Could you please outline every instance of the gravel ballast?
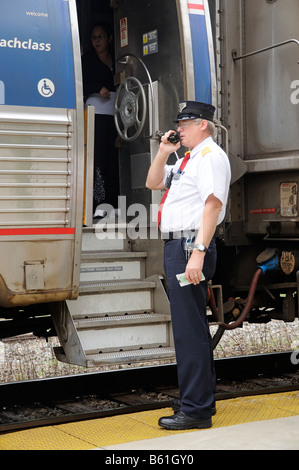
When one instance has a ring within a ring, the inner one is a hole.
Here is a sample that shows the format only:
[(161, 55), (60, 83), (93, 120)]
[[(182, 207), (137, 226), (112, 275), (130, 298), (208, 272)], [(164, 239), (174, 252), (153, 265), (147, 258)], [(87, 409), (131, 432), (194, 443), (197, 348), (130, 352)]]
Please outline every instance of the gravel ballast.
[[(67, 364), (57, 361), (53, 350), (53, 346), (60, 346), (57, 337), (49, 338), (48, 342), (44, 339), (39, 339), (29, 334), (20, 338), (9, 338), (0, 342), (0, 383), (55, 377), (73, 374), (94, 372), (112, 369), (131, 367), (125, 364), (121, 365), (105, 366), (87, 369), (83, 367)], [(215, 358), (286, 351), (294, 351), (299, 350), (299, 322), (297, 318), (294, 322), (290, 323), (274, 320), (266, 324), (251, 324), (244, 322), (243, 327), (225, 332), (214, 352)], [(215, 333), (217, 327), (211, 325), (211, 334)], [(144, 364), (139, 363), (135, 365), (150, 365), (150, 363)]]

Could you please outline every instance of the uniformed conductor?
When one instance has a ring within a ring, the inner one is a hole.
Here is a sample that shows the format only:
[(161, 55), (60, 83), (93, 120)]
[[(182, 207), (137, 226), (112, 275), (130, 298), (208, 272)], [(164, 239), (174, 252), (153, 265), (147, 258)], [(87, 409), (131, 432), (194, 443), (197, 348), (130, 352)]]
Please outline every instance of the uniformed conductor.
[[(169, 131), (162, 137), (159, 150), (149, 170), (146, 185), (152, 190), (168, 187), (163, 205), (160, 206), (161, 218), (160, 228), (165, 241), (164, 256), (164, 266), (168, 284), (177, 363), (178, 383), (180, 392), (179, 411), (170, 416), (159, 418), (159, 425), (164, 428), (174, 430), (197, 428), (207, 428), (212, 426), (211, 415), (216, 413), (214, 396), (216, 381), (213, 360), (213, 348), (206, 313), (208, 281), (212, 278), (216, 265), (216, 245), (214, 237), (216, 226), (224, 220), (231, 175), (229, 160), (226, 154), (213, 140), (215, 129), (213, 121), (215, 109), (211, 104), (191, 101), (185, 101), (179, 105), (179, 113), (176, 120), (177, 129), (180, 134), (180, 142), (172, 143), (168, 140), (173, 131)], [(172, 166), (167, 165), (168, 158), (171, 153), (178, 150), (181, 145), (189, 149), (184, 158), (179, 160)], [(175, 276), (184, 273), (190, 284), (182, 287)]]

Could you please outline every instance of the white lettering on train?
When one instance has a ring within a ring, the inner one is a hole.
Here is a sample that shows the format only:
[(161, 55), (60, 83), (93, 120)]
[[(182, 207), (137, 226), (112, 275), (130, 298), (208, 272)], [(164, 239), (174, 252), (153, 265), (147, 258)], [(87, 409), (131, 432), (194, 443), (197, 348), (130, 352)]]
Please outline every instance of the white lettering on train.
[(0, 39), (0, 47), (4, 48), (19, 49), (31, 50), (42, 51), (46, 51), (46, 52), (50, 51), (52, 46), (51, 43), (46, 43), (42, 42), (40, 43), (36, 42), (31, 38), (27, 39), (29, 40), (21, 41), (16, 37), (12, 39)]

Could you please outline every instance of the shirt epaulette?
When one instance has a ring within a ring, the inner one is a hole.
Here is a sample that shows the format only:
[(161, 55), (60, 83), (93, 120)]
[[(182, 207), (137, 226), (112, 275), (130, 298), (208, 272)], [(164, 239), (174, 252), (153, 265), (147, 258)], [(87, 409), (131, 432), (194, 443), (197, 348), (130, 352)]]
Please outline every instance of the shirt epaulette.
[(205, 147), (201, 152), (202, 156), (205, 156), (206, 154), (211, 152), (211, 151), (210, 147)]

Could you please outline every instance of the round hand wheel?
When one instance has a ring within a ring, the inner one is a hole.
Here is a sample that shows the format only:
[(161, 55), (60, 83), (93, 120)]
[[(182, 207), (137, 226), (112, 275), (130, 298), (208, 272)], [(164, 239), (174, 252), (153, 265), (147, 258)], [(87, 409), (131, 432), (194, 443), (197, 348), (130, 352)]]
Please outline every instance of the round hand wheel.
[(114, 118), (117, 131), (122, 139), (128, 142), (135, 140), (140, 134), (144, 126), (146, 115), (146, 96), (142, 85), (139, 80), (134, 77), (127, 77), (121, 84), (116, 94)]

